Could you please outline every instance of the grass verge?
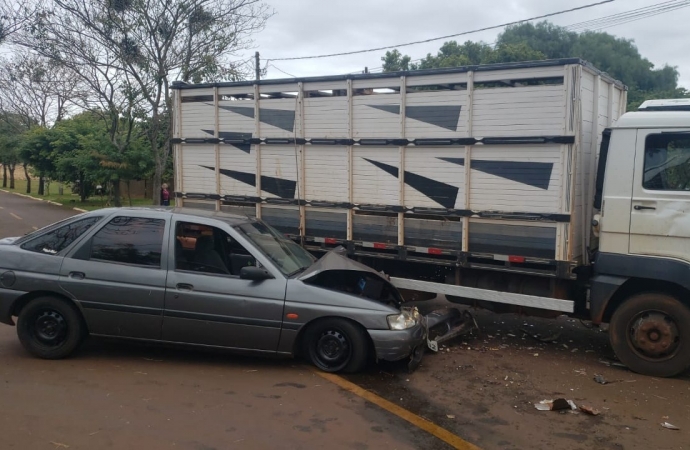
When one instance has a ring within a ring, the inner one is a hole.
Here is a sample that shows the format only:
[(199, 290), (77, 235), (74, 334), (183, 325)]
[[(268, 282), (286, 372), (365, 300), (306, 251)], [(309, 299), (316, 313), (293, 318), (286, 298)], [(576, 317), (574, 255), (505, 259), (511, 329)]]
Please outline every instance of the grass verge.
[[(22, 180), (16, 179), (14, 189), (6, 188), (1, 188), (8, 191), (30, 196), (35, 198), (60, 204), (67, 207), (84, 209), (89, 211), (112, 206), (108, 201), (108, 196), (94, 196), (87, 198), (85, 202), (81, 202), (78, 194), (72, 194), (71, 189), (68, 185), (63, 184), (63, 195), (59, 195), (60, 183), (54, 182), (46, 185), (46, 195), (41, 196), (37, 194), (38, 188), (38, 180), (31, 180), (32, 193), (26, 194), (26, 188), (27, 184), (26, 180)], [(152, 199), (142, 198), (132, 198), (130, 203), (128, 198), (121, 198), (122, 206), (145, 206), (152, 205)]]

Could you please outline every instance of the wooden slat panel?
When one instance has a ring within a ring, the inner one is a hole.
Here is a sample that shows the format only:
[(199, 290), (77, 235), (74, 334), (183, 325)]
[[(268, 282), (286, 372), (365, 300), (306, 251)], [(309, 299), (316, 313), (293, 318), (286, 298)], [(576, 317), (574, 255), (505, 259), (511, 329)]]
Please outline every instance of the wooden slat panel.
[(305, 146), (306, 191), (304, 195), (307, 200), (319, 200), (337, 202), (348, 202), (348, 196), (347, 147), (342, 146)]
[(209, 169), (203, 166), (215, 168), (216, 163), (214, 146), (210, 145), (185, 145), (182, 154), (182, 171), (184, 179), (184, 190), (187, 192), (208, 194), (207, 193), (216, 193), (216, 181), (215, 170)]

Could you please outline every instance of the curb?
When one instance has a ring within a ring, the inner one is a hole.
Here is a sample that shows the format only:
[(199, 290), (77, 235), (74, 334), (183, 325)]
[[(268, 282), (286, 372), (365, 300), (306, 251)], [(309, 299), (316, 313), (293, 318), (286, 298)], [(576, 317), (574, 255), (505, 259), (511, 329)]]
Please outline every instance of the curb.
[[(17, 192), (0, 189), (3, 192), (12, 194), (31, 199), (51, 204), (57, 206), (70, 208), (68, 206), (60, 203), (35, 197)], [(73, 207), (72, 210), (83, 213), (89, 211), (79, 208)]]

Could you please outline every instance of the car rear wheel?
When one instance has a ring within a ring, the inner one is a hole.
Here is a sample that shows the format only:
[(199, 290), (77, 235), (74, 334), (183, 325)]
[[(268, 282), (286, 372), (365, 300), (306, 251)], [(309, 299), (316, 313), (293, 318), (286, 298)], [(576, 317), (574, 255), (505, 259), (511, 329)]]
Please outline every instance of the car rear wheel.
[(334, 318), (321, 320), (310, 326), (305, 333), (303, 342), (304, 346), (304, 353), (316, 367), (326, 372), (343, 372), (352, 373), (360, 371), (366, 366), (368, 355), (368, 342), (365, 331), (357, 325), (346, 320)]
[(17, 333), (20, 341), (27, 351), (40, 358), (47, 359), (60, 359), (68, 356), (75, 351), (82, 341), (84, 336), (84, 325), (79, 311), (72, 305), (60, 299), (52, 297), (40, 297), (31, 301), (20, 311), (17, 324)]
[(615, 311), (611, 320), (609, 332), (611, 344), (618, 358), (632, 370), (642, 374), (663, 377), (675, 376), (690, 368), (690, 309), (672, 296), (661, 293), (641, 293), (633, 296), (624, 301)]

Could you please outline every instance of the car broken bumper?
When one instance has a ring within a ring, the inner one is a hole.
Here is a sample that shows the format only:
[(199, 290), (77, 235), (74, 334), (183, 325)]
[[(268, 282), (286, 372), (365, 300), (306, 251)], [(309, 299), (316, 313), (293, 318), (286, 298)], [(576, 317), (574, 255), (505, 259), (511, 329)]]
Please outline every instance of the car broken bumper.
[(373, 342), (376, 354), (377, 360), (396, 361), (409, 357), (413, 354), (418, 347), (426, 345), (427, 336), (426, 321), (422, 320), (417, 325), (405, 330), (368, 330), (370, 336)]

